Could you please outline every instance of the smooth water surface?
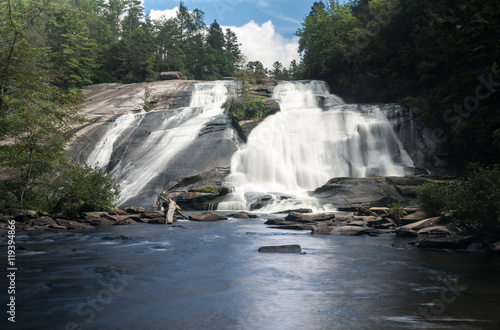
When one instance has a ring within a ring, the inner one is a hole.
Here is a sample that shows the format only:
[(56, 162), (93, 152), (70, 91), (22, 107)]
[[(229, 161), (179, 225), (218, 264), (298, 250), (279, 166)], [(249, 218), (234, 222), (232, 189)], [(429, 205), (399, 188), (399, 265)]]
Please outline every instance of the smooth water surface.
[[(303, 232), (267, 228), (263, 219), (232, 220), (214, 223), (177, 222), (175, 226), (141, 224), (130, 226), (120, 226), (67, 236), (52, 237), (19, 235), (16, 244), (27, 249), (17, 251), (16, 299), (17, 303), (16, 324), (1, 329), (260, 329), (492, 329), (500, 327), (500, 258), (478, 253), (431, 251), (421, 251), (392, 235), (376, 237), (318, 236)], [(300, 244), (305, 254), (273, 254), (256, 252), (261, 245)], [(105, 236), (114, 237), (125, 235), (132, 240), (102, 240)], [(7, 320), (3, 312), (2, 325)]]

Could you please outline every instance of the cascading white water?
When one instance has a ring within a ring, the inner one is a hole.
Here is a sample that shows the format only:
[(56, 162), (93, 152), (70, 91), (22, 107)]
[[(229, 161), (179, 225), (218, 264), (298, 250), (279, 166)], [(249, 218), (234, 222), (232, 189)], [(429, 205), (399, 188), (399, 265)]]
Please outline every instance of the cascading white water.
[(138, 125), (144, 117), (144, 114), (127, 114), (117, 117), (112, 126), (101, 139), (88, 157), (86, 163), (91, 166), (98, 166), (104, 169), (109, 163), (111, 159), (114, 147), (114, 145), (125, 130)]
[[(146, 132), (144, 137), (139, 146), (127, 149), (117, 164), (112, 167), (111, 172), (121, 186), (121, 192), (119, 204), (123, 204), (128, 200), (138, 196), (146, 190), (150, 191), (156, 188), (147, 184), (156, 179), (175, 157), (191, 143), (193, 142), (206, 123), (223, 114), (222, 104), (227, 98), (228, 82), (217, 81), (219, 82), (199, 83), (194, 84), (194, 89), (189, 107), (184, 108), (176, 112), (167, 110), (161, 113), (161, 121), (155, 129), (150, 132)], [(136, 123), (136, 120), (146, 120), (146, 115), (125, 115), (118, 118), (113, 128), (100, 141), (88, 159), (88, 163), (94, 164), (98, 162), (101, 167), (106, 167), (111, 158), (114, 143), (119, 140), (121, 134)]]
[[(300, 207), (311, 208), (316, 211), (327, 211), (330, 206), (318, 205), (317, 201), (308, 195), (309, 191), (321, 186), (333, 177), (361, 177), (378, 175), (387, 176), (401, 176), (405, 174), (405, 168), (413, 166), (413, 162), (404, 149), (394, 132), (390, 123), (377, 106), (346, 105), (341, 99), (329, 93), (325, 82), (314, 81), (307, 83), (293, 82), (281, 83), (275, 89), (273, 97), (280, 103), (281, 112), (268, 117), (252, 131), (244, 148), (235, 153), (232, 159), (231, 172), (225, 183), (233, 187), (234, 191), (227, 200), (219, 204), (218, 210), (248, 210), (256, 209), (263, 212), (271, 212)], [(317, 104), (322, 102), (322, 108)]]

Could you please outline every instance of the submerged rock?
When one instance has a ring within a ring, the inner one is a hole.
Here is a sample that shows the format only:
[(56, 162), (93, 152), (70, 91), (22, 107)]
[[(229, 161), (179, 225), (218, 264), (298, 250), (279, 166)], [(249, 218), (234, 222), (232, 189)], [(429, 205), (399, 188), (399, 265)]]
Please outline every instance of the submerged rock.
[(301, 253), (302, 251), (301, 246), (299, 245), (283, 245), (279, 246), (264, 246), (259, 248), (257, 252), (262, 252), (281, 253)]
[(127, 237), (123, 235), (121, 235), (119, 236), (113, 237), (107, 236), (100, 238), (103, 240), (131, 240), (132, 238)]
[(285, 222), (276, 226), (271, 226), (268, 228), (281, 229), (300, 230), (311, 230), (313, 229), (313, 225), (311, 224), (302, 223), (292, 222), (285, 221)]

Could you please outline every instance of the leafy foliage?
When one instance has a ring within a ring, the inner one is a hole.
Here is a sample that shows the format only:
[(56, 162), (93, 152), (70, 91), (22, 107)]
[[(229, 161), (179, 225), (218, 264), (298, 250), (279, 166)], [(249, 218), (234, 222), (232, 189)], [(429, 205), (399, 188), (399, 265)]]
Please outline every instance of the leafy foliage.
[(119, 186), (113, 179), (111, 174), (103, 172), (100, 168), (96, 167), (93, 168), (86, 165), (83, 167), (74, 165), (66, 167), (56, 185), (57, 188), (52, 197), (58, 202), (54, 207), (54, 211), (61, 211), (68, 215), (74, 215), (80, 212), (107, 211), (113, 208), (119, 195)]
[(264, 102), (264, 98), (254, 95), (251, 91), (250, 84), (247, 77), (255, 75), (250, 71), (242, 71), (240, 78), (241, 87), (235, 92), (233, 96), (228, 98), (223, 104), (222, 106), (226, 113), (233, 121), (250, 120), (259, 120), (268, 115), (269, 111)]
[(498, 165), (488, 168), (480, 168), (476, 166), (471, 166), (467, 175), (453, 183), (445, 185), (441, 185), (434, 183), (425, 184), (419, 187), (417, 191), (419, 202), (425, 212), (431, 216), (437, 215), (448, 210), (452, 215), (451, 229), (461, 234), (474, 235), (485, 237), (500, 236), (500, 166)]
[(405, 212), (404, 209), (404, 204), (400, 201), (399, 201), (391, 204), (389, 208), (389, 215), (393, 217), (396, 220), (400, 220), (403, 216)]
[[(79, 92), (75, 91), (74, 87), (86, 83), (90, 71), (83, 64), (80, 68), (79, 60), (85, 62), (88, 43), (79, 31), (85, 31), (79, 12), (70, 10), (58, 3), (43, 1), (8, 0), (0, 2), (0, 32), (3, 38), (0, 44), (0, 136), (2, 140), (0, 147), (0, 166), (2, 173), (0, 180), (0, 206), (7, 207), (32, 208), (52, 211), (56, 203), (55, 197), (63, 186), (72, 180), (65, 168), (78, 169), (68, 163), (65, 150), (66, 143), (71, 136), (70, 124), (81, 121), (78, 111), (83, 98)], [(40, 38), (41, 30), (48, 33), (45, 37), (52, 36), (50, 48), (43, 44), (45, 40)], [(97, 184), (94, 188), (98, 189), (100, 182), (90, 180), (88, 184)], [(69, 13), (69, 17), (63, 17), (62, 12)], [(85, 198), (91, 205), (90, 195)]]
[(434, 183), (429, 183), (419, 186), (416, 193), (419, 201), (419, 204), (424, 212), (429, 216), (439, 216), (444, 212), (448, 211), (452, 209), (452, 205), (450, 193), (450, 186), (433, 182)]

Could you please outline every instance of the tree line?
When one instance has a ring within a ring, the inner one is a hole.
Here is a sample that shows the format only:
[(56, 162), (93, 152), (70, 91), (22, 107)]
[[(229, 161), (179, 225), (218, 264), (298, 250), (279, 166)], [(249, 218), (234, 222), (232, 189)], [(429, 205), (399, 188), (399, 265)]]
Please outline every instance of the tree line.
[(162, 71), (181, 71), (188, 79), (211, 80), (233, 75), (241, 56), (236, 35), (229, 29), (223, 30), (216, 20), (207, 28), (204, 19), (204, 12), (198, 9), (191, 11), (181, 1), (176, 17), (168, 19), (164, 17), (154, 20), (144, 13), (144, 8), (139, 0), (58, 0), (50, 2), (50, 8), (45, 15), (45, 28), (47, 36), (47, 45), (53, 53), (56, 67), (68, 78), (67, 84), (79, 87), (93, 83), (110, 82), (119, 82), (130, 83), (156, 80)]
[(354, 0), (344, 4), (332, 0), (315, 2), (296, 34), (299, 38), (299, 49), (303, 58), (301, 65), (302, 78), (327, 80), (333, 93), (353, 102), (399, 102), (408, 106), (417, 106), (424, 109), (426, 122), (441, 129), (433, 142), (440, 143), (447, 139), (453, 143), (456, 156), (464, 167), (472, 160), (488, 164), (500, 162), (500, 92), (500, 37), (500, 2), (493, 0)]

